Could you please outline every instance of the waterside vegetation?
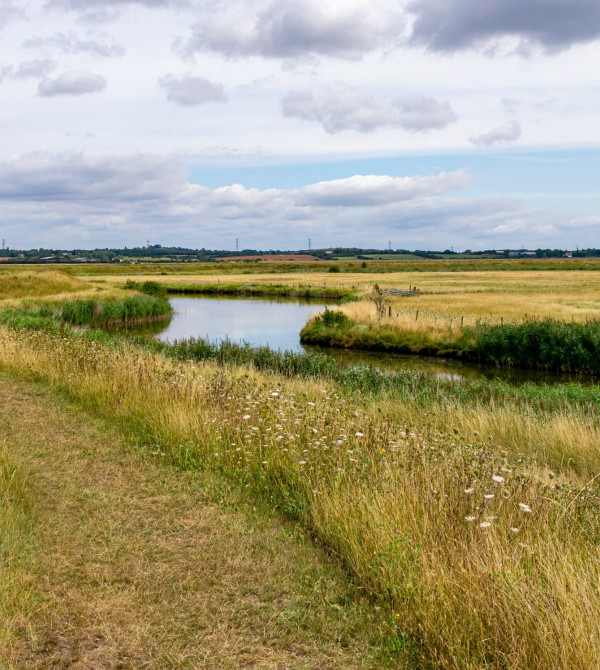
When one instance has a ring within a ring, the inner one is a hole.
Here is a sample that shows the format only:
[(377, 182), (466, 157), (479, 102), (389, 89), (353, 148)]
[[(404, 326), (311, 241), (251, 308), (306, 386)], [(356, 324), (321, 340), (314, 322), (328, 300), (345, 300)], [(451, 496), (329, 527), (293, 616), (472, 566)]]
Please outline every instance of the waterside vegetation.
[(353, 319), (344, 311), (328, 310), (311, 318), (300, 333), (302, 343), (331, 347), (350, 348), (406, 354), (447, 357), (498, 365), (589, 374), (600, 374), (600, 320), (585, 322), (566, 322), (550, 318), (523, 320), (519, 322), (495, 323), (477, 320), (465, 323), (464, 319), (420, 318), (406, 314), (391, 316), (392, 308), (384, 307), (383, 312), (377, 312), (379, 318), (364, 320)]
[[(517, 404), (511, 409), (485, 402), (469, 416), (495, 420), (496, 434), (473, 430), (468, 421), (470, 407), (450, 402), (439, 407), (414, 403), (412, 418), (395, 399), (372, 401), (325, 379), (301, 380), (258, 372), (249, 367), (174, 360), (124, 340), (94, 341), (92, 337), (4, 329), (0, 330), (0, 365), (5, 369), (70, 393), (89, 409), (136, 427), (169, 461), (183, 468), (216, 470), (247, 489), (248, 494), (271, 501), (285, 514), (297, 519), (337, 555), (374, 600), (389, 608), (398, 659), (409, 656), (413, 667), (460, 668), (590, 668), (600, 659), (600, 644), (594, 631), (600, 609), (599, 492), (590, 471), (598, 472), (598, 411), (568, 406), (548, 415)], [(587, 465), (578, 476), (568, 458), (548, 467), (548, 449), (536, 451), (535, 428), (560, 452), (562, 440), (575, 450), (588, 440)], [(437, 425), (449, 409), (461, 429)], [(506, 448), (520, 422), (519, 444)]]

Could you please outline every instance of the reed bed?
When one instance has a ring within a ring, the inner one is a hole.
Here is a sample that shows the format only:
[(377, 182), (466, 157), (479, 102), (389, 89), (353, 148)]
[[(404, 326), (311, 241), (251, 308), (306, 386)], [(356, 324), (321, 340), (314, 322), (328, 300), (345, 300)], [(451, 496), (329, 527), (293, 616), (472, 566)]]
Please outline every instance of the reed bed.
[[(418, 423), (410, 424), (393, 412), (403, 404), (391, 401), (380, 408), (344, 392), (328, 380), (299, 380), (258, 372), (249, 367), (172, 360), (120, 340), (107, 346), (80, 335), (0, 329), (0, 365), (21, 375), (49, 383), (80, 399), (87, 406), (140, 429), (151, 449), (182, 467), (215, 468), (246, 488), (248, 495), (263, 496), (303, 523), (339, 556), (361, 585), (389, 609), (395, 647), (412, 658), (413, 667), (465, 669), (485, 668), (589, 670), (600, 663), (600, 637), (596, 626), (600, 611), (600, 498), (594, 475), (584, 486), (573, 486), (563, 475), (553, 476), (543, 462), (505, 451), (486, 433), (443, 430), (423, 412)], [(524, 410), (521, 420), (533, 421)]]
[(50, 301), (35, 301), (21, 302), (18, 308), (6, 308), (0, 312), (0, 322), (14, 328), (26, 328), (32, 330), (43, 328), (58, 329), (64, 324), (75, 326), (90, 326), (149, 320), (168, 317), (173, 312), (169, 300), (151, 295), (140, 294), (118, 299), (98, 299), (94, 298), (62, 301), (58, 302)]
[(380, 311), (374, 305), (362, 303), (347, 305), (343, 311), (329, 311), (313, 316), (301, 331), (301, 341), (307, 344), (458, 358), (499, 365), (577, 373), (600, 374), (600, 319), (582, 323), (574, 321), (568, 322), (551, 319), (527, 319), (506, 323), (487, 320), (447, 320), (427, 315), (419, 321), (419, 311), (412, 317), (405, 313), (393, 315), (391, 306), (386, 306)]

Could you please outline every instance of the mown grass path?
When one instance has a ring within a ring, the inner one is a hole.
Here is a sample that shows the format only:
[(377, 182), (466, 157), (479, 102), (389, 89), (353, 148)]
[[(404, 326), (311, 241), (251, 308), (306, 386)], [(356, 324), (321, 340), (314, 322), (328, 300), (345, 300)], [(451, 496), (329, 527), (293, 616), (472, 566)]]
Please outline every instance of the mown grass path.
[(21, 465), (33, 501), (34, 517), (33, 560), (28, 562), (35, 606), (13, 621), (16, 643), (0, 652), (0, 668), (70, 668), (74, 669), (125, 668), (287, 669), (376, 668), (386, 664), (379, 649), (369, 643), (382, 628), (381, 616), (350, 587), (345, 576), (299, 529), (241, 501), (239, 493), (211, 473), (179, 472), (144, 455), (144, 450), (120, 431), (43, 388), (0, 376), (0, 418), (3, 436), (14, 461)]

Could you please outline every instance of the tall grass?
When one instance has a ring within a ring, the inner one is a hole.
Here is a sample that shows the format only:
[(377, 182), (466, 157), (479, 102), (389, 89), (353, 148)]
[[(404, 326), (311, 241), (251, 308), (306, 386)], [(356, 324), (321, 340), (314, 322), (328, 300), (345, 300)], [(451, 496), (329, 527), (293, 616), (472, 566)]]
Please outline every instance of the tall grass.
[(31, 558), (31, 534), (33, 519), (32, 506), (25, 477), (21, 469), (11, 456), (4, 442), (0, 439), (0, 623), (0, 660), (7, 657), (6, 651), (14, 642), (20, 623), (20, 617), (33, 606), (35, 596), (32, 583), (33, 579), (28, 563)]
[(480, 323), (463, 327), (459, 325), (433, 324), (429, 321), (419, 324), (417, 319), (390, 322), (385, 319), (360, 321), (351, 318), (342, 312), (337, 312), (338, 318), (333, 320), (328, 314), (315, 315), (301, 330), (301, 341), (307, 344), (455, 358), (499, 365), (577, 373), (600, 374), (600, 319), (584, 323), (559, 321), (554, 319), (532, 320), (503, 324)]
[(78, 326), (90, 326), (105, 325), (129, 321), (153, 319), (169, 316), (173, 309), (167, 299), (143, 294), (121, 299), (105, 300), (101, 299), (69, 300), (58, 303), (46, 302), (29, 302), (18, 308), (8, 308), (0, 311), (0, 323), (13, 328), (35, 329), (44, 328), (56, 329), (62, 324)]
[(53, 313), (53, 317), (65, 323), (75, 325), (91, 325), (108, 324), (128, 321), (148, 319), (168, 315), (173, 311), (167, 300), (144, 294), (117, 301), (85, 300), (78, 300), (65, 302)]
[[(544, 462), (505, 451), (484, 433), (441, 430), (422, 412), (419, 423), (407, 424), (397, 401), (378, 408), (344, 393), (328, 380), (301, 381), (242, 368), (171, 360), (120, 340), (105, 346), (82, 338), (0, 329), (0, 365), (21, 375), (40, 379), (72, 394), (89, 407), (139, 428), (152, 445), (182, 467), (216, 468), (241, 484), (251, 494), (265, 497), (302, 522), (341, 558), (362, 586), (391, 610), (397, 648), (412, 655), (414, 667), (466, 670), (486, 668), (588, 670), (600, 663), (600, 638), (596, 631), (600, 610), (600, 495), (594, 480), (575, 488), (560, 475), (550, 476)], [(504, 415), (488, 405), (487, 413), (505, 431), (511, 419), (534, 425), (527, 411)], [(596, 449), (595, 470), (600, 466), (600, 455)]]
[(89, 285), (85, 282), (60, 271), (48, 270), (44, 272), (22, 271), (16, 271), (0, 274), (0, 300), (37, 297), (62, 293), (72, 293), (88, 289)]
[(340, 287), (325, 287), (306, 285), (297, 285), (250, 283), (182, 283), (162, 282), (168, 293), (217, 295), (289, 297), (309, 299), (325, 299), (338, 300), (343, 299), (347, 300), (353, 298), (354, 294), (352, 290)]

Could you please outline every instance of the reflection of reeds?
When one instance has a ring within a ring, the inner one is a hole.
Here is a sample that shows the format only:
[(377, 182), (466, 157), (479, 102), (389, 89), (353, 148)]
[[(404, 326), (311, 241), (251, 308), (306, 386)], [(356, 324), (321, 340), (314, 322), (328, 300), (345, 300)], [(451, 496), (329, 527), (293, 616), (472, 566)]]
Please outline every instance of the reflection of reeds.
[(535, 452), (544, 440), (557, 451), (570, 442), (571, 453), (587, 448), (590, 470), (596, 473), (600, 464), (597, 413), (588, 412), (587, 423), (579, 412), (568, 404), (552, 413), (532, 412), (528, 404), (502, 409), (489, 402), (465, 401), (444, 397), (442, 385), (437, 400), (427, 405), (389, 400), (370, 404), (325, 380), (301, 381), (256, 372), (251, 368), (168, 360), (127, 343), (100, 344), (81, 337), (0, 330), (0, 366), (66, 390), (89, 407), (136, 427), (181, 467), (216, 468), (291, 516), (298, 518), (344, 561), (360, 583), (393, 610), (390, 633), (395, 644), (412, 657), (413, 666), (444, 668), (591, 668), (599, 664), (600, 644), (596, 629), (600, 610), (599, 496), (595, 485), (573, 487), (568, 456), (549, 472), (543, 451)]

